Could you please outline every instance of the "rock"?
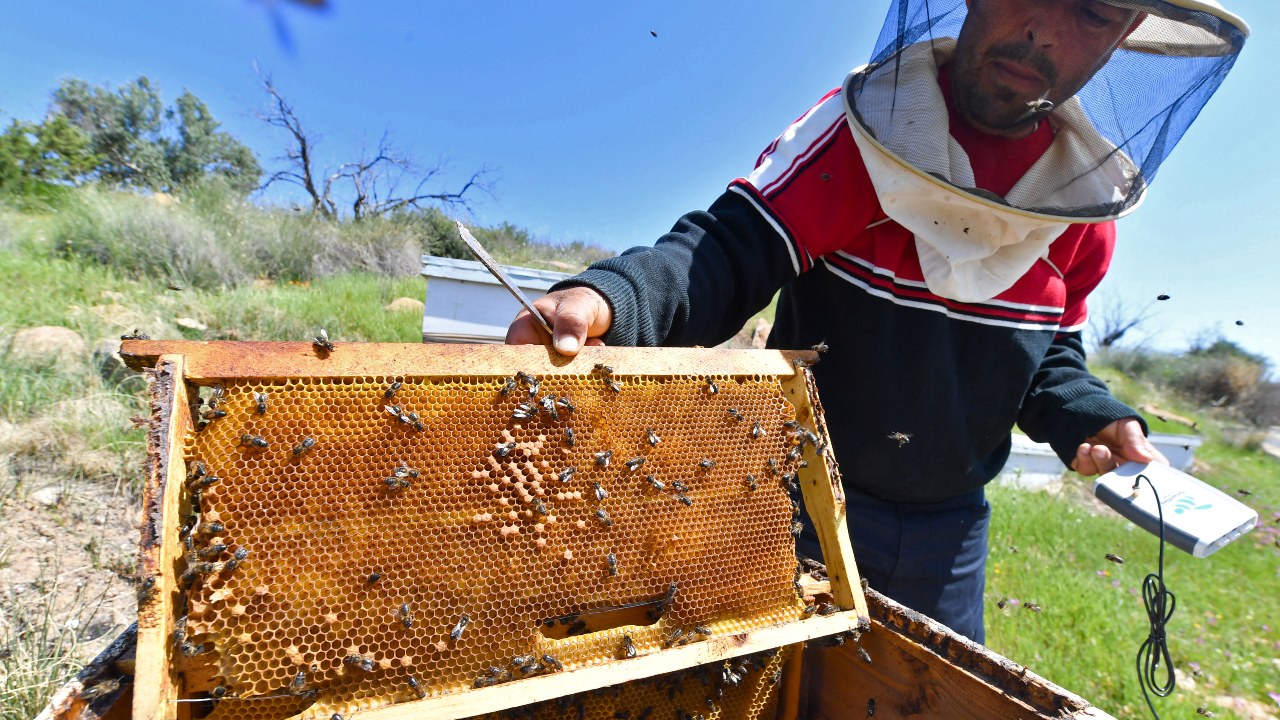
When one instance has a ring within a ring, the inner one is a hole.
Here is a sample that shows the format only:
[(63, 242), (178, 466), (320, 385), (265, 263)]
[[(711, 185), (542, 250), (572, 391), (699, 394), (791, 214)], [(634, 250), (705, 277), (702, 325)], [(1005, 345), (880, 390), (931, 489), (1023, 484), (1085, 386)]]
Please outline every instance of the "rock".
[(176, 325), (182, 328), (200, 331), (208, 330), (208, 326), (196, 319), (188, 317), (178, 317), (173, 321)]
[(110, 384), (117, 384), (130, 377), (138, 374), (126, 366), (119, 355), (120, 341), (112, 339), (103, 339), (97, 343), (92, 353), (93, 363), (102, 379)]
[(423, 301), (408, 297), (399, 297), (386, 306), (385, 310), (389, 312), (413, 312), (419, 314), (423, 313), (425, 306)]
[(46, 507), (52, 507), (59, 504), (63, 494), (63, 489), (59, 486), (53, 485), (41, 488), (32, 492), (29, 496), (31, 500), (39, 505)]
[(85, 340), (77, 333), (69, 328), (58, 326), (40, 326), (20, 330), (13, 336), (10, 353), (13, 358), (31, 363), (77, 363), (85, 360), (86, 350)]

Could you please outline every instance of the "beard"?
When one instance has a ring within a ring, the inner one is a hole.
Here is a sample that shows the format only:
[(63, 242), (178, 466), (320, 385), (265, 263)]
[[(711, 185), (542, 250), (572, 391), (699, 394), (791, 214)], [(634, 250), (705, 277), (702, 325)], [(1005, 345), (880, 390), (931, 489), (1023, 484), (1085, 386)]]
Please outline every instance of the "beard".
[[(953, 69), (952, 84), (953, 96), (958, 109), (965, 118), (991, 130), (1009, 131), (1034, 124), (1041, 114), (1028, 104), (1046, 97), (1057, 81), (1057, 71), (1052, 62), (1038, 52), (1030, 42), (1010, 42), (990, 46), (980, 59), (976, 50), (957, 55), (958, 61)], [(1048, 86), (1039, 97), (1029, 97), (1025, 91), (1019, 91), (1001, 84), (986, 63), (995, 60), (1005, 60), (1032, 69), (1044, 79)]]

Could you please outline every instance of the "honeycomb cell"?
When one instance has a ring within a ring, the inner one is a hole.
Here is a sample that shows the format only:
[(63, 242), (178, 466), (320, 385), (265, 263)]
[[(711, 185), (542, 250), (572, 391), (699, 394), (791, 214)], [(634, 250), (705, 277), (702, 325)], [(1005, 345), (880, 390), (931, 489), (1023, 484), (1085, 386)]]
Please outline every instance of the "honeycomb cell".
[[(410, 673), (429, 697), (508, 679), (486, 674), (520, 656), (553, 656), (537, 673), (614, 662), (625, 633), (640, 654), (706, 638), (695, 627), (728, 634), (794, 621), (804, 609), (796, 594), (791, 498), (778, 478), (797, 469), (805, 442), (776, 378), (713, 376), (714, 394), (705, 376), (649, 377), (616, 373), (526, 378), (357, 378), (224, 382), (217, 406), (227, 415), (209, 421), (184, 440), (189, 467), (201, 462), (221, 480), (203, 492), (189, 519), (192, 553), (219, 543), (220, 572), (196, 576), (184, 592), (189, 615), (187, 634), (212, 648), (194, 659), (230, 691), (214, 708), (212, 717), (325, 718), (418, 698), (405, 679)], [(536, 717), (565, 717), (562, 708), (583, 705), (586, 718), (611, 718), (625, 708), (632, 716), (676, 717), (675, 708), (710, 718), (757, 718), (772, 712), (783, 651), (744, 664), (727, 663), (536, 706)], [(601, 629), (592, 622), (604, 610), (637, 603), (657, 619), (650, 624)], [(250, 450), (240, 442), (243, 435), (260, 435), (269, 446)], [(316, 443), (303, 455), (291, 452), (308, 436)], [(412, 626), (406, 627), (399, 608), (411, 604)], [(258, 413), (258, 393), (268, 397), (266, 413)], [(226, 568), (242, 548), (248, 555)]]

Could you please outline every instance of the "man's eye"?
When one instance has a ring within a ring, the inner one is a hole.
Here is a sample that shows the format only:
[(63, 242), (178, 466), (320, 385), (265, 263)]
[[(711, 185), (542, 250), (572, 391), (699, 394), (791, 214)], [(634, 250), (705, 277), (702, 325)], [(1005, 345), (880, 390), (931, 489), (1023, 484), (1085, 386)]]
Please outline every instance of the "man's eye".
[(1087, 25), (1096, 29), (1103, 29), (1113, 24), (1118, 21), (1111, 16), (1098, 11), (1094, 5), (1090, 4), (1086, 4), (1081, 7), (1081, 15)]

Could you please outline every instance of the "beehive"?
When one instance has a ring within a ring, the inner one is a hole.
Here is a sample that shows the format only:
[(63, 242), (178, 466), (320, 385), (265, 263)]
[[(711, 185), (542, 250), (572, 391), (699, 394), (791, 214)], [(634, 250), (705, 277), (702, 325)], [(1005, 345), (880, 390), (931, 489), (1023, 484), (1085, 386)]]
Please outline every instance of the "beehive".
[[(783, 354), (592, 349), (570, 363), (539, 348), (470, 348), (344, 345), (330, 352), (307, 345), (139, 343), (126, 354), (169, 362), (173, 379), (155, 386), (174, 400), (163, 430), (173, 454), (156, 453), (155, 533), (165, 619), (152, 623), (164, 638), (165, 668), (178, 700), (217, 698), (196, 708), (212, 717), (329, 718), (411, 701), (453, 718), (563, 695), (589, 678), (644, 700), (644, 687), (613, 683), (725, 659), (857, 626), (859, 598), (845, 581), (836, 599), (848, 612), (815, 618), (797, 591), (793, 500), (786, 487), (795, 472), (834, 509), (833, 466), (807, 374)], [(729, 685), (704, 717), (756, 717), (769, 702), (773, 669), (760, 667), (750, 681)], [(825, 542), (848, 545), (833, 514), (820, 530)], [(582, 705), (589, 718), (605, 706), (591, 694)], [(471, 695), (488, 697), (488, 704), (458, 701)], [(140, 608), (140, 649), (147, 630)], [(518, 682), (519, 692), (493, 692)]]

